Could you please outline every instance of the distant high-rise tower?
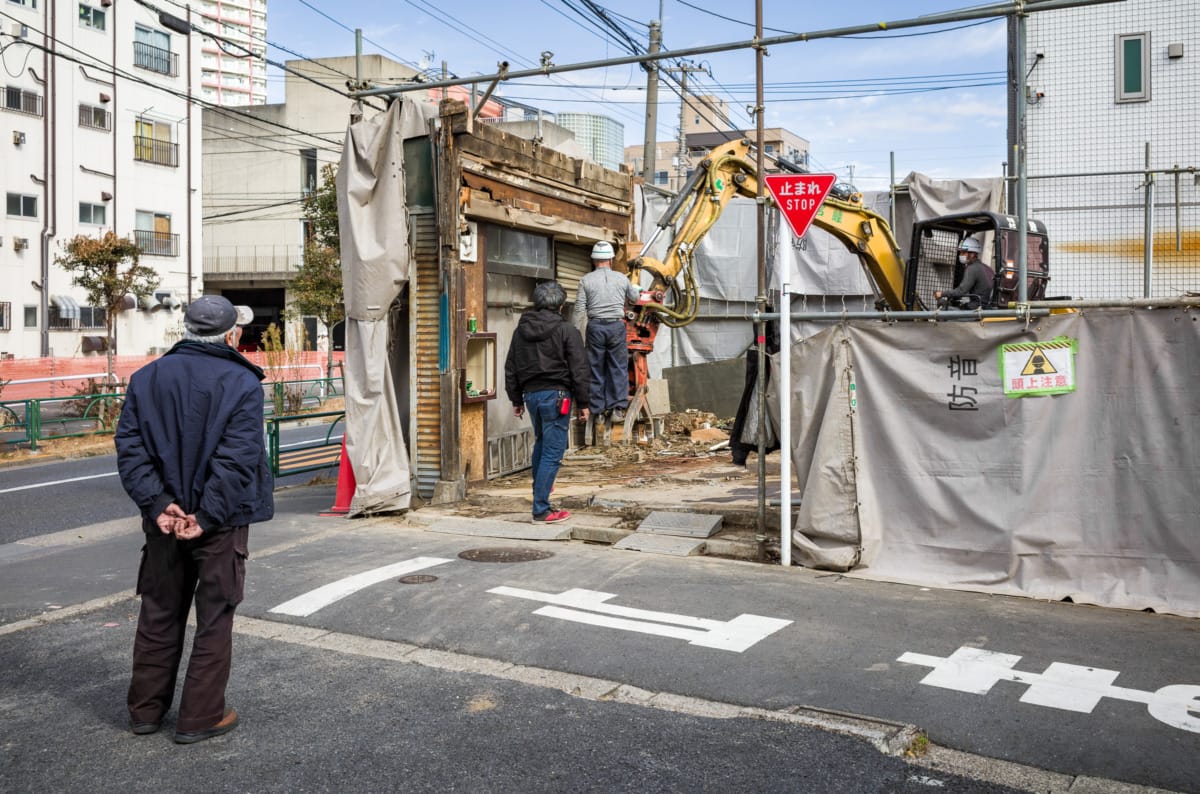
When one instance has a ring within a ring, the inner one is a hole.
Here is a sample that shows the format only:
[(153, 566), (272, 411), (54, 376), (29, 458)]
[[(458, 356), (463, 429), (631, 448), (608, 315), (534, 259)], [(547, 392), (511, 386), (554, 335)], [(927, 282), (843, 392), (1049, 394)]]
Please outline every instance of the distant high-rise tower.
[[(266, 66), (265, 62), (268, 0), (202, 0), (198, 7), (193, 5), (192, 22), (196, 27), (219, 36), (230, 44), (207, 37), (203, 38), (201, 95), (204, 100), (223, 106), (265, 105), (267, 98)], [(253, 52), (252, 57), (243, 47)]]
[(576, 141), (593, 161), (602, 166), (611, 170), (619, 170), (623, 159), (624, 137), (623, 125), (609, 117), (596, 114), (560, 112), (556, 114), (556, 123), (574, 133)]

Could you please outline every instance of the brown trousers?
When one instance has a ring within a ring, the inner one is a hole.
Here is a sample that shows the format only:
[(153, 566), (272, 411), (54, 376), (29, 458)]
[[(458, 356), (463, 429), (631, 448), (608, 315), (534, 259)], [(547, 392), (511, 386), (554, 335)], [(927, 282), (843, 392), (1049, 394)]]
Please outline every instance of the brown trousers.
[(245, 562), (247, 555), (248, 526), (241, 526), (204, 534), (195, 540), (179, 541), (172, 535), (163, 535), (152, 522), (144, 522), (147, 540), (143, 550), (137, 588), (142, 600), (134, 649), (128, 708), (132, 722), (160, 722), (172, 704), (178, 671), (183, 652), (188, 615), (194, 599), (197, 625), (182, 694), (176, 731), (191, 732), (209, 729), (223, 718), (225, 704), (225, 690), (231, 667), (233, 619), (236, 607), (243, 599)]

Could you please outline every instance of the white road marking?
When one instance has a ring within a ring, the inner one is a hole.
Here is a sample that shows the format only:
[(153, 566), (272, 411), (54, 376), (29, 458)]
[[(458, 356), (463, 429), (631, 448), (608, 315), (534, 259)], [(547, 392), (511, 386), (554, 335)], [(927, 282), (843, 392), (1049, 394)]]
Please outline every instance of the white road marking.
[(509, 587), (496, 587), (487, 592), (542, 602), (554, 605), (537, 609), (534, 614), (604, 627), (687, 640), (690, 644), (741, 653), (766, 637), (789, 625), (793, 621), (747, 614), (742, 614), (728, 621), (720, 621), (690, 616), (604, 604), (617, 595), (583, 589), (571, 589), (558, 594), (554, 594)]
[(26, 485), (4, 489), (0, 489), (0, 494), (45, 487), (105, 477), (117, 476), (118, 473), (114, 471), (100, 474), (90, 475), (45, 482)]
[(1021, 702), (1090, 714), (1103, 697), (1146, 704), (1151, 716), (1167, 725), (1200, 734), (1200, 685), (1170, 685), (1153, 692), (1113, 686), (1119, 671), (1054, 662), (1041, 674), (1013, 670), (1021, 656), (962, 646), (946, 658), (909, 652), (901, 655), (897, 661), (934, 668), (919, 683), (985, 696), (998, 681), (1008, 681), (1030, 685), (1021, 697)]
[(426, 557), (419, 557), (413, 559), (366, 571), (328, 584), (292, 599), (269, 610), (273, 613), (305, 617), (351, 594), (392, 577), (414, 572), (453, 561), (449, 559)]

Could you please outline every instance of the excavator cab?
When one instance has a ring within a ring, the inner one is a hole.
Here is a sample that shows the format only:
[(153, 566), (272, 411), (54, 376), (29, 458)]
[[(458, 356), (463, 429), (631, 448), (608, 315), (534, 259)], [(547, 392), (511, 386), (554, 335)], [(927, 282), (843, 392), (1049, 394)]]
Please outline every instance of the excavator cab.
[[(909, 258), (906, 265), (904, 299), (905, 307), (910, 310), (936, 307), (935, 292), (952, 289), (962, 277), (964, 268), (957, 261), (958, 246), (966, 236), (975, 236), (983, 245), (982, 260), (996, 272), (992, 305), (984, 308), (1004, 307), (1018, 298), (1018, 269), (1019, 226), (1017, 217), (993, 212), (979, 212), (946, 216), (919, 222), (914, 225)], [(1031, 218), (1028, 222), (1027, 243), (1027, 300), (1044, 299), (1049, 278), (1049, 244), (1045, 224)]]

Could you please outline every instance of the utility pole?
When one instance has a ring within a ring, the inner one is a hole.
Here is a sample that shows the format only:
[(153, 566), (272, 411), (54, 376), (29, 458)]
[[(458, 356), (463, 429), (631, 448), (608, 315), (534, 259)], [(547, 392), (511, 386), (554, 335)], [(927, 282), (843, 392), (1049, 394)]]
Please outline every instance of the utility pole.
[[(656, 136), (658, 81), (658, 61), (651, 61), (646, 64), (647, 74), (646, 114), (643, 155), (643, 179), (646, 184), (653, 184), (656, 167)], [(652, 20), (649, 26), (649, 53), (659, 53), (661, 46), (661, 20)]]
[(688, 104), (688, 91), (687, 86), (689, 73), (707, 71), (702, 67), (691, 64), (683, 63), (679, 67), (669, 68), (665, 71), (672, 72), (679, 72), (681, 76), (681, 96), (679, 122), (676, 172), (677, 182), (674, 187), (678, 190), (687, 182), (687, 157), (686, 130), (685, 123)]

